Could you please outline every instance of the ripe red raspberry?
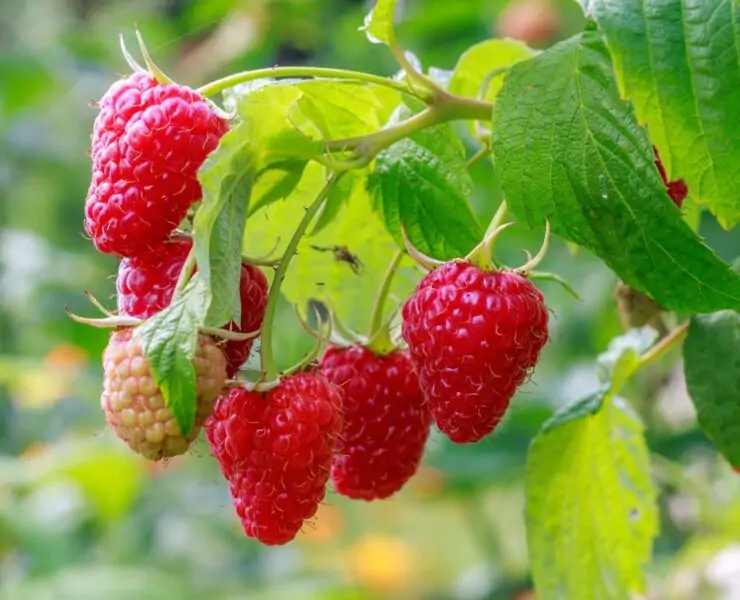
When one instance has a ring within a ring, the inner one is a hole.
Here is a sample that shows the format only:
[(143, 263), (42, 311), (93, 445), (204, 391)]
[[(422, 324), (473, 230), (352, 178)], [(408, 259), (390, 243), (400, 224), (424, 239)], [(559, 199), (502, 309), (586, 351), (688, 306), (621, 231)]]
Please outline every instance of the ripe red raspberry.
[(455, 260), (436, 268), (424, 277), (403, 308), (402, 334), (409, 346), (410, 354), (437, 425), (453, 441), (459, 443), (476, 442), (493, 431), (502, 418), (515, 392), (539, 360), (540, 352), (548, 338), (548, 312), (541, 292), (526, 278), (514, 272), (500, 271), (483, 271), (464, 260)]
[(218, 399), (211, 418), (206, 422), (206, 433), (214, 456), (229, 483), (234, 505), (246, 535), (268, 545), (282, 545), (292, 540), (303, 526), (304, 521), (314, 516), (325, 494), (335, 442), (341, 430), (341, 397), (339, 391), (322, 374), (301, 373), (286, 378), (269, 393), (250, 392), (240, 387), (232, 388)]
[(161, 243), (151, 251), (136, 257), (123, 259), (120, 263), (116, 282), (118, 310), (120, 314), (146, 319), (169, 306), (179, 275), (193, 243), (187, 239), (172, 239)]
[(330, 347), (321, 361), (320, 368), (323, 374), (342, 391), (344, 424), (332, 464), (331, 478), (338, 493), (351, 498), (369, 500), (386, 498), (398, 492), (416, 472), (429, 434), (432, 418), (407, 352), (397, 350), (387, 355), (378, 355), (361, 345), (342, 349)]
[(166, 405), (162, 394), (153, 381), (148, 360), (143, 356), (140, 343), (132, 337), (132, 329), (122, 329), (113, 332), (103, 355), (104, 375), (101, 406), (105, 412), (107, 423), (131, 449), (152, 461), (183, 454), (197, 436), (224, 384), (226, 364), (222, 353), (211, 338), (205, 335), (199, 335), (199, 345), (193, 361), (197, 380), (197, 410), (194, 428), (187, 436), (183, 436), (172, 412)]
[(175, 84), (159, 84), (148, 74), (136, 73), (113, 84), (102, 98), (92, 134), (92, 180), (88, 190), (85, 208), (85, 228), (99, 251), (128, 257), (140, 254), (166, 239), (185, 217), (189, 207), (201, 197), (201, 189), (196, 174), (205, 159), (216, 147), (228, 128), (226, 121), (217, 116), (201, 96), (190, 88)]
[[(160, 244), (152, 251), (137, 257), (123, 259), (120, 263), (116, 284), (118, 309), (121, 314), (146, 319), (169, 305), (181, 270), (192, 244), (189, 239), (173, 239)], [(240, 326), (231, 321), (225, 328), (232, 331), (247, 333), (256, 331), (261, 327), (266, 307), (267, 295), (267, 279), (260, 269), (249, 265), (242, 265), (240, 280), (241, 315)], [(222, 343), (221, 347), (227, 359), (227, 377), (232, 378), (249, 356), (254, 340), (230, 340)]]
[(659, 156), (657, 148), (653, 147), (655, 158), (655, 163), (666, 186), (668, 195), (677, 207), (681, 208), (684, 200), (688, 194), (688, 189), (683, 179), (681, 179), (669, 182), (667, 176), (664, 166)]

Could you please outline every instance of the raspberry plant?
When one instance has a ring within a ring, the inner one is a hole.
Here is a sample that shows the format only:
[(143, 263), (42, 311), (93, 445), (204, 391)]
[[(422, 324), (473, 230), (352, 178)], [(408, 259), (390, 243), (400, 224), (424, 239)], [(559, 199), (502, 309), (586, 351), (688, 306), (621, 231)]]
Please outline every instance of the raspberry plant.
[[(122, 256), (117, 286), (119, 315), (105, 310), (103, 319), (73, 318), (92, 325), (115, 328), (105, 358), (104, 410), (114, 430), (134, 449), (155, 460), (185, 451), (203, 423), (247, 535), (268, 544), (288, 544), (315, 513), (332, 479), (337, 492), (365, 502), (391, 497), (413, 477), (432, 426), (455, 443), (496, 442), (496, 432), (523, 382), (533, 376), (545, 344), (556, 345), (545, 295), (533, 283), (539, 279), (569, 285), (555, 274), (534, 270), (547, 251), (550, 234), (595, 254), (617, 274), (625, 331), (597, 361), (601, 384), (585, 397), (560, 409), (531, 442), (525, 479), (527, 539), (534, 581), (540, 598), (571, 600), (630, 598), (645, 591), (644, 573), (659, 526), (646, 433), (625, 392), (629, 379), (653, 362), (683, 353), (686, 380), (703, 431), (732, 465), (740, 466), (740, 276), (697, 235), (697, 213), (708, 210), (727, 231), (740, 222), (740, 70), (740, 22), (731, 0), (580, 1), (588, 21), (584, 31), (541, 52), (507, 39), (481, 41), (460, 56), (453, 71), (426, 68), (397, 42), (394, 30), (395, 1), (379, 0), (362, 27), (370, 41), (393, 53), (401, 69), (390, 77), (336, 68), (279, 66), (229, 75), (195, 89), (174, 82), (155, 65), (138, 37), (146, 69), (123, 51), (134, 73), (113, 84), (102, 100), (92, 139), (93, 174), (86, 205), (86, 228), (98, 250)], [(304, 362), (279, 371), (272, 348), (279, 298), (292, 302), (317, 345)], [(492, 160), (506, 198), (487, 228), (478, 222), (468, 203), (473, 184), (467, 169), (478, 160)], [(494, 255), (494, 242), (509, 225), (508, 214), (522, 227), (545, 232), (541, 252), (519, 267), (506, 267)], [(238, 369), (248, 360), (256, 375)]]

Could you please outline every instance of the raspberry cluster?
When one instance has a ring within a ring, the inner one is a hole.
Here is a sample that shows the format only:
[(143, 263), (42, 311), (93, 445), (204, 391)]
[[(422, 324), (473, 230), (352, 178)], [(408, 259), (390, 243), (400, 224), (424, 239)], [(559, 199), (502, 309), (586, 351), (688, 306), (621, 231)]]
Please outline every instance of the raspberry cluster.
[[(169, 306), (183, 266), (192, 248), (192, 240), (176, 231), (192, 205), (202, 197), (196, 173), (228, 129), (228, 123), (216, 114), (204, 98), (188, 87), (172, 83), (161, 83), (148, 73), (138, 72), (114, 83), (101, 99), (92, 134), (92, 176), (85, 205), (85, 228), (98, 251), (121, 257), (116, 284), (119, 315), (147, 319)], [(113, 332), (104, 354), (104, 389), (101, 401), (109, 426), (134, 450), (153, 461), (185, 453), (199, 431), (227, 377), (232, 378), (248, 357), (254, 340), (217, 342), (202, 334), (193, 363), (196, 375), (197, 411), (194, 430), (183, 437), (169, 408), (164, 405), (163, 394), (152, 379), (149, 363), (129, 329)], [(224, 328), (236, 332), (254, 332), (261, 327), (266, 305), (267, 281), (260, 269), (243, 264), (240, 277), (241, 322), (224, 324)]]
[[(251, 353), (253, 339), (218, 341), (200, 331), (192, 363), (195, 375), (196, 401), (195, 427), (184, 436), (131, 327), (115, 329), (103, 354), (104, 381), (101, 403), (109, 427), (133, 450), (153, 461), (185, 453), (203, 427), (212, 452), (227, 483), (245, 534), (267, 545), (287, 544), (316, 513), (330, 481), (338, 494), (362, 501), (386, 499), (400, 491), (417, 472), (433, 423), (455, 443), (474, 443), (495, 430), (517, 389), (535, 366), (548, 337), (548, 312), (541, 292), (519, 272), (480, 268), (463, 258), (440, 265), (423, 278), (403, 307), (402, 335), (409, 349), (374, 343), (375, 337), (346, 346), (330, 346), (316, 366), (303, 368), (267, 384), (247, 387), (230, 382)], [(194, 245), (189, 236), (176, 230), (201, 194), (196, 173), (229, 127), (195, 90), (175, 84), (162, 84), (146, 73), (137, 73), (114, 84), (102, 99), (92, 138), (93, 173), (85, 207), (85, 226), (98, 250), (120, 257), (116, 284), (118, 313), (147, 320), (169, 306)], [(269, 283), (260, 268), (242, 264), (239, 285), (241, 320), (224, 324), (222, 328), (243, 334), (260, 330), (265, 316)]]

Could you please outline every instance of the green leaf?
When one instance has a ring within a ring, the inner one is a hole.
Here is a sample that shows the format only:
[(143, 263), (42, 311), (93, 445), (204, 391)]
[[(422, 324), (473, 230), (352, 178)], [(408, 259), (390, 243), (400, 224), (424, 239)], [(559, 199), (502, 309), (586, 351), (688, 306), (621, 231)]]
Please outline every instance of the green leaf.
[(599, 377), (602, 382), (610, 383), (610, 390), (611, 394), (617, 394), (639, 366), (641, 355), (647, 351), (658, 339), (658, 333), (654, 328), (648, 326), (637, 329), (631, 329), (624, 334), (615, 338), (611, 341), (607, 350), (598, 357), (597, 362)]
[[(347, 173), (341, 178), (337, 182), (332, 188), (327, 199), (315, 220), (311, 231), (311, 235), (315, 235), (323, 229), (334, 220), (349, 200), (352, 194), (353, 188), (358, 184), (358, 178), (367, 177), (367, 171), (351, 171)], [(362, 179), (363, 186), (366, 179)]]
[(321, 79), (302, 82), (294, 85), (302, 94), (291, 107), (288, 112), (291, 121), (304, 123), (313, 127), (300, 127), (306, 135), (313, 134), (321, 139), (336, 139), (359, 136), (375, 132), (385, 123), (401, 100), (401, 94), (394, 90), (378, 85), (360, 82)]
[[(449, 125), (440, 125), (418, 132), (386, 149), (376, 157), (374, 169), (368, 181), (368, 188), (372, 194), (374, 206), (399, 247), (403, 247), (402, 226), (415, 247), (425, 254), (442, 259), (449, 259), (466, 255), (481, 239), (482, 231), (471, 209), (468, 198), (472, 190), (472, 182), (465, 166), (464, 150), (460, 140)], [(391, 122), (403, 121), (412, 112), (404, 105), (394, 115)]]
[(696, 408), (698, 423), (705, 434), (732, 465), (740, 466), (740, 314), (733, 311), (721, 311), (713, 314), (693, 316), (683, 348), (685, 378), (689, 394)]
[(183, 435), (188, 435), (193, 428), (196, 411), (196, 380), (194, 367), (191, 361), (197, 351), (199, 330), (205, 322), (209, 299), (208, 287), (199, 271), (193, 277), (180, 295), (176, 296), (169, 306), (134, 329), (134, 337), (141, 343), (144, 356), (149, 360), (151, 372), (155, 383), (161, 390), (166, 404), (171, 410)]
[(300, 159), (292, 159), (266, 169), (259, 174), (253, 190), (253, 196), (255, 200), (250, 207), (250, 214), (254, 214), (271, 203), (284, 199), (290, 195), (302, 177), (307, 161)]
[(375, 44), (395, 45), (394, 21), (396, 6), (399, 0), (377, 0), (376, 4), (369, 14), (365, 18), (364, 25), (360, 30), (364, 30), (369, 41)]
[(525, 480), (527, 537), (533, 577), (538, 597), (554, 600), (606, 600), (625, 599), (644, 590), (645, 584), (642, 570), (651, 557), (653, 540), (658, 532), (656, 493), (651, 483), (648, 453), (640, 421), (620, 398), (611, 399), (603, 390), (557, 412), (536, 437), (530, 449)]
[(740, 221), (740, 129), (735, 125), (740, 122), (740, 9), (736, 0), (628, 0), (617, 2), (610, 0), (579, 0), (587, 13), (596, 19), (608, 42), (622, 94), (634, 103), (639, 121), (647, 125), (671, 179), (684, 178), (694, 200), (707, 207), (727, 229)]
[[(524, 43), (510, 39), (494, 39), (481, 42), (471, 47), (461, 55), (454, 70), (449, 86), (449, 91), (455, 94), (472, 98), (478, 98), (493, 101), (502, 85), (507, 69), (518, 62), (531, 58), (536, 53)], [(480, 95), (481, 89), (486, 82), (487, 78), (483, 96)]]
[(320, 143), (307, 137), (301, 130), (311, 122), (299, 111), (294, 111), (291, 107), (297, 103), (302, 94), (297, 82), (287, 82), (280, 81), (267, 83), (261, 87), (249, 86), (243, 87), (237, 86), (229, 91), (230, 104), (234, 106), (243, 120), (250, 123), (253, 130), (254, 146), (258, 151), (259, 163), (262, 169), (270, 165), (283, 162), (287, 159), (309, 159), (322, 153), (322, 148)]
[(308, 159), (321, 154), (323, 139), (339, 139), (360, 136), (376, 131), (386, 122), (402, 98), (397, 91), (373, 84), (327, 79), (271, 82), (258, 86), (233, 87), (229, 94), (230, 104), (239, 111), (245, 121), (252, 122), (253, 145), (258, 153), (259, 172), (252, 197), (251, 215), (256, 213), (273, 202), (289, 197), (301, 177)]
[(252, 121), (244, 121), (227, 133), (222, 139), (217, 149), (205, 161), (199, 172), (199, 178), (203, 192), (203, 200), (194, 220), (194, 244), (198, 269), (204, 284), (209, 289), (211, 298), (206, 323), (212, 326), (221, 326), (233, 319), (238, 322), (240, 314), (233, 314), (238, 303), (241, 262), (241, 250), (244, 227), (249, 208), (250, 198), (258, 167), (257, 156), (254, 147), (254, 129), (251, 125)]
[(740, 278), (690, 229), (668, 197), (654, 162), (651, 147), (629, 104), (621, 100), (612, 75), (608, 52), (597, 33), (590, 31), (558, 44), (534, 58), (514, 65), (507, 77), (494, 106), (493, 154), (509, 204), (516, 216), (533, 227), (542, 226), (548, 217), (554, 233), (594, 251), (627, 284), (650, 295), (668, 309), (696, 313), (740, 307)]
[[(329, 302), (344, 323), (364, 333), (368, 333), (375, 292), (380, 287), (385, 271), (398, 248), (378, 217), (372, 211), (370, 198), (366, 190), (366, 182), (361, 172), (344, 178), (344, 182), (336, 186), (337, 192), (348, 194), (343, 198), (337, 198), (338, 208), (333, 218), (315, 233), (304, 237), (291, 264), (281, 290), (290, 303), (296, 305), (304, 316), (307, 316), (307, 302), (312, 299)], [(303, 213), (303, 208), (313, 200), (325, 181), (324, 169), (319, 165), (310, 163), (294, 192), (285, 201), (271, 205), (248, 220), (244, 243), (250, 254), (258, 255), (270, 251), (278, 241), (277, 253), (283, 250)], [(410, 294), (418, 280), (418, 274), (411, 259), (406, 257), (392, 285), (391, 297), (401, 299)], [(360, 259), (361, 266), (356, 275), (348, 264), (337, 260), (330, 250), (316, 250), (313, 246), (324, 249), (343, 245)]]

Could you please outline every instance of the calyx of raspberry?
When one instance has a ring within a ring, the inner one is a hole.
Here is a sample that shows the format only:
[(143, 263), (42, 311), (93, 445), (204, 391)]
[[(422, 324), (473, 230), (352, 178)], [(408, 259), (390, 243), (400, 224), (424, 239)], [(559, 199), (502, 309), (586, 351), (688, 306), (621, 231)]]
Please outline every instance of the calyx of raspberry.
[[(484, 238), (468, 255), (459, 259), (476, 267), (482, 271), (493, 271), (501, 269), (493, 262), (492, 256), (494, 243), (499, 235), (506, 229), (512, 226), (514, 222), (500, 223), (496, 214)], [(550, 229), (549, 221), (546, 219), (544, 239), (541, 247), (537, 254), (533, 257), (528, 251), (524, 251), (528, 259), (526, 263), (514, 269), (509, 269), (523, 276), (528, 276), (545, 257), (549, 247)], [(404, 230), (402, 230), (403, 237), (407, 252), (421, 267), (428, 271), (435, 269), (448, 263), (450, 261), (441, 261), (425, 255), (412, 245)]]

